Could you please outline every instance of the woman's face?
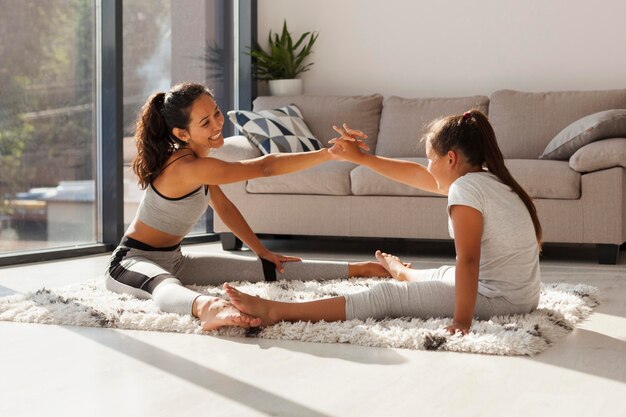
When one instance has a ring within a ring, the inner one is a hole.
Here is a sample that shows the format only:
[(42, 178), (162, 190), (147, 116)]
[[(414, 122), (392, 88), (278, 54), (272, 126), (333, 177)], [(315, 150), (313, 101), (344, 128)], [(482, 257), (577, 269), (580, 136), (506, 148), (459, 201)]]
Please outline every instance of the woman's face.
[(203, 94), (194, 101), (191, 108), (190, 117), (190, 122), (187, 131), (188, 137), (187, 142), (193, 151), (198, 155), (206, 156), (212, 148), (218, 148), (222, 146), (224, 142), (222, 131), (224, 121), (224, 117), (217, 104), (211, 96), (207, 94)]

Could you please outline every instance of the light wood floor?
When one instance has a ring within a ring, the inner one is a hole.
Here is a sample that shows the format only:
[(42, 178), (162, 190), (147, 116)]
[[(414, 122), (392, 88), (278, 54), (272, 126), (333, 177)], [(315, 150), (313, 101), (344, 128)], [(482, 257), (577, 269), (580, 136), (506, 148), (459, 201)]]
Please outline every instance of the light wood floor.
[[(583, 282), (600, 287), (604, 300), (591, 317), (549, 350), (533, 358), (369, 348), (338, 344), (324, 344), (248, 339), (232, 339), (193, 335), (7, 323), (0, 321), (0, 417), (41, 416), (360, 416), (626, 416), (626, 252), (621, 251), (618, 266), (596, 265), (591, 247), (546, 247), (541, 267), (544, 282)], [(376, 247), (399, 255), (419, 269), (453, 263), (451, 245), (387, 241), (300, 240), (265, 240), (272, 250), (305, 258), (355, 260), (371, 259)], [(45, 286), (54, 287), (102, 276), (107, 255), (0, 269), (0, 296), (32, 290)], [(220, 252), (220, 244), (187, 245), (186, 250)]]

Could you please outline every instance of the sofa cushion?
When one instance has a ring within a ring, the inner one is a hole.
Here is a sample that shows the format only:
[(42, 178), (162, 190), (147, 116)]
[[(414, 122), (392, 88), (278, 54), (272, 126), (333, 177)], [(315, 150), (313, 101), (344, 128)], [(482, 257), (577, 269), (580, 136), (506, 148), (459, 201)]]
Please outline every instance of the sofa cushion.
[(614, 138), (602, 140), (601, 142), (595, 142), (585, 146), (576, 151), (569, 160), (569, 166), (577, 172), (591, 172), (620, 166), (626, 169), (626, 138)]
[(488, 110), (489, 98), (485, 96), (478, 96), (455, 98), (427, 98), (409, 99), (393, 96), (386, 99), (383, 104), (380, 129), (375, 153), (382, 156), (393, 157), (425, 157), (425, 146), (420, 140), (425, 132), (426, 124), (436, 118), (453, 114), (459, 114), (476, 107), (486, 114)]
[(539, 159), (546, 159), (567, 160), (579, 149), (588, 144), (601, 139), (622, 137), (626, 137), (626, 109), (614, 109), (595, 113), (584, 117), (575, 121), (562, 130), (556, 137), (551, 140)]
[(352, 163), (337, 161), (330, 161), (311, 168), (290, 174), (256, 179), (248, 181), (246, 187), (247, 192), (258, 194), (302, 194), (325, 195), (351, 195), (350, 182), (350, 171), (354, 169), (356, 165)]
[(500, 147), (505, 158), (526, 159), (534, 159), (539, 157), (550, 141), (563, 129), (576, 120), (587, 115), (606, 110), (626, 108), (626, 89), (619, 90), (553, 92), (543, 93), (529, 93), (510, 90), (500, 90), (492, 94), (489, 107), (489, 117), (495, 132)]
[[(387, 178), (364, 166), (359, 166), (350, 172), (352, 187), (352, 194), (362, 196), (370, 195), (381, 196), (418, 196), (445, 197), (445, 196), (429, 192), (397, 182)], [(397, 159), (416, 162), (424, 166), (428, 165), (428, 158), (399, 158)]]
[(577, 172), (571, 169), (567, 161), (552, 161), (529, 159), (510, 159), (505, 161), (506, 165), (513, 176), (532, 198), (541, 199), (576, 199), (580, 198), (581, 192), (581, 175)]
[[(580, 174), (570, 168), (567, 162), (559, 161), (524, 160), (507, 160), (506, 164), (513, 176), (528, 193), (532, 198), (561, 199), (578, 199), (580, 195)], [(445, 197), (393, 181), (363, 166), (359, 166), (350, 173), (352, 184), (352, 194), (357, 195), (402, 196), (416, 196)], [(413, 161), (427, 166), (428, 160), (424, 158), (397, 158), (399, 159)]]
[(333, 124), (339, 126), (344, 122), (366, 133), (369, 137), (364, 141), (371, 149), (375, 149), (377, 141), (383, 97), (379, 94), (367, 96), (261, 96), (254, 100), (254, 111), (271, 109), (291, 104), (295, 104), (301, 110), (303, 117), (314, 136), (327, 147), (329, 139), (339, 136), (332, 128)]
[(228, 112), (229, 119), (263, 154), (276, 153), (307, 152), (321, 149), (322, 145), (313, 135), (306, 124), (299, 109), (294, 104), (279, 108), (255, 112), (243, 110), (234, 110)]

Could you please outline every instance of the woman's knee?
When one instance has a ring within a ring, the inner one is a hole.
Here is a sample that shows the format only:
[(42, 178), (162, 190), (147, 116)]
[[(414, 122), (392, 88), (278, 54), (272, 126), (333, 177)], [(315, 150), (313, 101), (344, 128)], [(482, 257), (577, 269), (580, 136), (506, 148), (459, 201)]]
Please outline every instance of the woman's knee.
[(116, 280), (107, 273), (105, 276), (105, 288), (110, 291), (120, 294), (129, 294), (141, 299), (151, 299), (151, 294), (147, 292), (142, 290), (122, 283)]

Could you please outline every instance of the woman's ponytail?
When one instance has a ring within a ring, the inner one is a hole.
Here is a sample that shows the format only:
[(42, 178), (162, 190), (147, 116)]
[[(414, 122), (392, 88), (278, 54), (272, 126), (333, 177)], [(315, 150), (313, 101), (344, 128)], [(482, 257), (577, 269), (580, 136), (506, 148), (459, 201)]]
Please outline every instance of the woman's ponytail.
[(164, 119), (162, 113), (165, 95), (163, 92), (152, 94), (142, 108), (140, 116), (137, 121), (135, 138), (137, 150), (137, 154), (132, 163), (133, 170), (139, 179), (139, 185), (144, 190), (152, 180), (154, 175), (170, 156), (172, 151), (172, 145), (170, 141), (167, 127)]
[(542, 240), (542, 228), (538, 218), (536, 208), (531, 198), (513, 177), (506, 166), (501, 151), (498, 146), (493, 129), (486, 116), (480, 110), (471, 110), (461, 115), (447, 117), (433, 121), (429, 126), (429, 131), (425, 136), (437, 154), (442, 155), (453, 149), (461, 152), (470, 164), (484, 166), (517, 194), (525, 205), (532, 219), (538, 244), (541, 248)]

